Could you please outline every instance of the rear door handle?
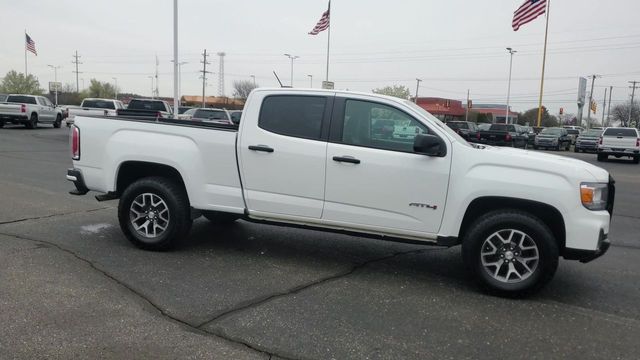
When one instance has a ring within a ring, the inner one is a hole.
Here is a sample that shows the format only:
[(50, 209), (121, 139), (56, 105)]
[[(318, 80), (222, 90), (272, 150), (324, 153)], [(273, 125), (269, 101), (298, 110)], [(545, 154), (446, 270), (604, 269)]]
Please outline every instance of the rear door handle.
[(274, 149), (266, 145), (251, 145), (247, 147), (250, 149), (248, 150), (257, 151), (271, 153), (275, 152), (274, 151)]
[(361, 161), (360, 160), (350, 156), (335, 156), (334, 155), (333, 160), (337, 162), (342, 162), (356, 164), (360, 164)]

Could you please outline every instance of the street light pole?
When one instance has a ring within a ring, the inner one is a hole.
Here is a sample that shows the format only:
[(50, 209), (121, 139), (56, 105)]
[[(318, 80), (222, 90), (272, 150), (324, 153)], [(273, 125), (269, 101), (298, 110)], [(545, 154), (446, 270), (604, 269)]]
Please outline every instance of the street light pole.
[(311, 74), (306, 75), (310, 78), (310, 88), (313, 88), (313, 75)]
[(57, 69), (62, 67), (60, 66), (46, 65), (49, 67), (53, 68), (54, 70), (54, 84), (55, 102), (56, 107), (58, 104), (58, 93), (57, 74)]
[(112, 78), (115, 82), (114, 90), (115, 94), (115, 100), (119, 99), (118, 98), (118, 90), (117, 79), (116, 77), (112, 77)]
[(421, 79), (416, 78), (417, 83), (416, 88), (416, 90), (414, 102), (415, 103), (417, 104), (418, 99), (418, 95), (420, 82), (424, 81)]
[(286, 56), (291, 60), (291, 74), (290, 87), (293, 87), (293, 78), (294, 70), (293, 72), (294, 66), (294, 60), (300, 58), (300, 56), (297, 56), (289, 54), (283, 54)]
[(178, 59), (178, 0), (174, 0), (173, 3), (173, 55), (174, 70), (173, 68), (173, 75), (174, 84), (173, 88), (174, 92), (173, 107), (173, 114), (174, 118), (177, 118), (180, 103), (179, 94), (179, 74), (180, 70), (179, 69), (180, 65)]
[(512, 70), (513, 54), (517, 52), (510, 47), (509, 47), (507, 48), (506, 48), (510, 55), (510, 65), (509, 69), (508, 88), (507, 99), (505, 119), (505, 124), (509, 124), (510, 104), (510, 91), (512, 74)]
[(254, 89), (256, 86), (256, 79), (255, 75), (250, 75), (251, 79), (252, 77), (253, 83)]

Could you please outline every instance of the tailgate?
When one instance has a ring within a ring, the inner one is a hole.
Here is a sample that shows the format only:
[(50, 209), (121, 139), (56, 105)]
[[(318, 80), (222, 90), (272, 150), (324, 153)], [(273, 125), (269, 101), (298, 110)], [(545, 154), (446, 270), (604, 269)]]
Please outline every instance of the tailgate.
[(636, 145), (637, 137), (619, 136), (603, 136), (603, 146), (606, 147), (625, 149), (626, 148), (634, 148)]
[(21, 109), (22, 105), (20, 104), (14, 104), (7, 103), (3, 104), (0, 104), (0, 114), (3, 115), (18, 115), (22, 114)]

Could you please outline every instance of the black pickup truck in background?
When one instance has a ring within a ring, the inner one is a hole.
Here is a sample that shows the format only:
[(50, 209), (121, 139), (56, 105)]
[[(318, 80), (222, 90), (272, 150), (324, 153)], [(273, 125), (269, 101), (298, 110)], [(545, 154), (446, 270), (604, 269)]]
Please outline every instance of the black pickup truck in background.
[(476, 142), (479, 143), (494, 146), (501, 146), (527, 148), (528, 140), (528, 135), (519, 125), (511, 124), (492, 124), (488, 130), (479, 130), (476, 134)]
[(132, 99), (129, 103), (127, 109), (117, 109), (117, 116), (134, 117), (142, 117), (165, 118), (172, 118), (172, 110), (170, 106), (166, 101), (153, 99)]
[(471, 142), (475, 142), (477, 134), (479, 130), (477, 124), (473, 122), (463, 121), (449, 121), (445, 124), (461, 136), (466, 140)]

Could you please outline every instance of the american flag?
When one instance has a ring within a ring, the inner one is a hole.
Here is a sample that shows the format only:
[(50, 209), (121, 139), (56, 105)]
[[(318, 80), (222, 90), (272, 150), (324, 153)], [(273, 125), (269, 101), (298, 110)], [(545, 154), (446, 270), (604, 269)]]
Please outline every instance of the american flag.
[(521, 26), (530, 22), (546, 12), (547, 0), (526, 0), (514, 13), (514, 17), (512, 23), (513, 30), (517, 31)]
[(28, 34), (25, 33), (26, 39), (26, 49), (31, 52), (35, 55), (37, 56), (37, 52), (35, 48), (35, 43)]
[(323, 31), (328, 29), (330, 25), (330, 1), (328, 10), (324, 12), (322, 16), (311, 32), (308, 33), (311, 35), (316, 35)]

